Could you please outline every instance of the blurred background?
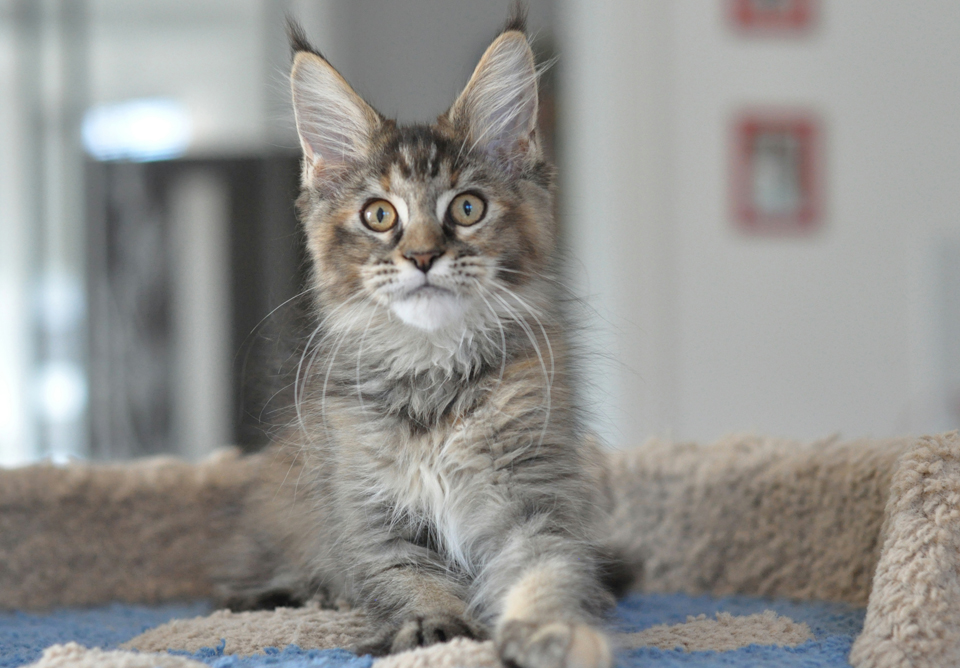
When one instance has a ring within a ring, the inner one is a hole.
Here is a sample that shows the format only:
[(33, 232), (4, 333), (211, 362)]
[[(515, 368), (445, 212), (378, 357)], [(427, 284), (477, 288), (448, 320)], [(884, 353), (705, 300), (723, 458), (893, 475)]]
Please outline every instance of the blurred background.
[[(585, 382), (596, 428), (613, 446), (629, 446), (654, 435), (705, 441), (744, 429), (800, 439), (917, 434), (960, 426), (960, 2), (933, 0), (918, 4), (880, 0), (528, 0), (535, 49), (542, 59), (560, 58), (543, 80), (542, 122), (560, 171), (559, 211), (571, 282), (587, 306), (589, 362)], [(510, 0), (0, 0), (0, 465), (18, 465), (46, 457), (108, 459), (167, 453), (199, 458), (223, 443), (254, 449), (266, 441), (261, 411), (270, 393), (270, 351), (291, 323), (283, 304), (300, 290), (304, 260), (292, 207), (298, 180), (298, 148), (286, 84), (289, 56), (283, 16), (298, 17), (315, 43), (376, 108), (403, 121), (429, 121), (449, 106), (509, 11)]]

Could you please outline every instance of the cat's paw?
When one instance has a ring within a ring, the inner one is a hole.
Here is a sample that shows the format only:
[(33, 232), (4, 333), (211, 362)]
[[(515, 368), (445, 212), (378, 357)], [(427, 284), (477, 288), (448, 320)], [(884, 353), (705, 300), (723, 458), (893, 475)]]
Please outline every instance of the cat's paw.
[(455, 615), (447, 613), (437, 613), (418, 616), (407, 620), (401, 625), (393, 639), (390, 652), (394, 653), (448, 641), (458, 637), (464, 637), (470, 639), (481, 639), (486, 635), (481, 628)]
[(283, 607), (288, 608), (298, 608), (304, 606), (304, 601), (296, 595), (290, 592), (278, 590), (276, 591), (266, 591), (255, 594), (226, 596), (215, 600), (218, 608), (226, 608), (233, 612), (240, 612), (270, 610)]
[(587, 625), (562, 622), (549, 622), (543, 623), (509, 619), (501, 625), (496, 635), (496, 645), (499, 656), (506, 666), (514, 668), (611, 668), (612, 658), (609, 643), (602, 633)]
[(371, 654), (375, 656), (396, 653), (447, 641), (460, 637), (479, 640), (485, 639), (487, 635), (483, 628), (454, 614), (446, 613), (428, 613), (408, 618), (399, 625), (386, 630), (370, 641), (357, 647), (355, 651), (359, 654)]

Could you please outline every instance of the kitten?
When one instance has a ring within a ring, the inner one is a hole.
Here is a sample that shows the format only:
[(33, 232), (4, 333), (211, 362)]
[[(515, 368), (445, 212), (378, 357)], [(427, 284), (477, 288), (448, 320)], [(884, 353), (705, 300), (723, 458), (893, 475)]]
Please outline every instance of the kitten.
[(254, 525), (231, 580), (234, 606), (301, 600), (321, 591), (357, 604), (379, 621), (382, 632), (359, 651), (394, 652), (459, 637), (492, 638), (504, 663), (525, 668), (571, 667), (606, 668), (612, 663), (607, 640), (596, 627), (613, 598), (602, 584), (598, 528), (602, 522), (595, 490), (601, 453), (584, 438), (571, 385), (571, 361), (554, 270), (557, 228), (553, 215), (553, 171), (542, 155), (537, 129), (537, 70), (520, 11), (484, 54), (460, 98), (432, 125), (402, 127), (373, 110), (307, 41), (298, 27), (291, 26), (293, 99), (303, 155), (302, 194), (297, 202), (312, 263), (311, 284), (315, 321), (297, 372), (297, 427), (284, 438), (284, 455), (264, 472), (261, 497), (250, 504)]

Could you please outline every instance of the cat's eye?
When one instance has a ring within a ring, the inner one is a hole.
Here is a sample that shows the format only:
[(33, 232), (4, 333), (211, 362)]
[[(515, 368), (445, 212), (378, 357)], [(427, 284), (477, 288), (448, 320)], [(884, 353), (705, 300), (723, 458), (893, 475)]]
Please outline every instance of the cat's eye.
[(485, 213), (486, 207), (485, 201), (477, 195), (472, 193), (462, 193), (454, 198), (450, 205), (449, 212), (451, 217), (456, 224), (462, 226), (471, 226), (483, 219)]
[(378, 199), (367, 204), (361, 212), (361, 219), (365, 226), (376, 232), (384, 232), (389, 230), (396, 225), (398, 218), (396, 210), (392, 204), (386, 200), (382, 199)]

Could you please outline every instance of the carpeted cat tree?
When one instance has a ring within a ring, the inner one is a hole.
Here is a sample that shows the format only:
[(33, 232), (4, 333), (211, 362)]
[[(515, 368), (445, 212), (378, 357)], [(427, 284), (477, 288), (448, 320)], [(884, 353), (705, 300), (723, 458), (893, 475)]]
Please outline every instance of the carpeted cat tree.
[[(708, 446), (653, 440), (636, 449), (610, 453), (603, 477), (610, 511), (609, 536), (628, 558), (637, 586), (611, 621), (620, 666), (849, 665), (859, 668), (943, 667), (960, 665), (960, 436), (953, 434), (882, 441), (800, 443), (748, 436), (731, 437)], [(0, 632), (0, 665), (78, 666), (371, 666), (374, 660), (332, 648), (350, 647), (372, 632), (373, 623), (357, 610), (310, 607), (251, 613), (210, 612), (200, 604), (171, 606), (170, 601), (200, 601), (211, 594), (210, 575), (217, 548), (230, 540), (260, 459), (225, 451), (195, 466), (169, 458), (105, 465), (36, 466), (0, 472), (0, 611)], [(459, 640), (374, 661), (378, 668), (497, 666), (491, 643)]]

